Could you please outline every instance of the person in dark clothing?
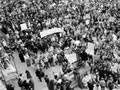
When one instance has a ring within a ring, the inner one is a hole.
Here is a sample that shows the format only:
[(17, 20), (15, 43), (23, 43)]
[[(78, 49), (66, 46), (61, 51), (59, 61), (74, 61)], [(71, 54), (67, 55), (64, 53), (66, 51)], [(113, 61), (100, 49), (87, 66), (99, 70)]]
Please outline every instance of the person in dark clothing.
[(31, 89), (32, 90), (34, 90), (35, 87), (34, 82), (31, 78), (29, 81), (29, 85)]
[(86, 66), (86, 62), (88, 59), (88, 55), (85, 51), (84, 49), (79, 55), (81, 59), (80, 62), (81, 60), (81, 64), (84, 68)]
[(48, 87), (50, 81), (48, 77), (48, 75), (45, 75), (44, 79)]
[(91, 79), (88, 83), (88, 86), (89, 90), (93, 90), (94, 86), (94, 83), (93, 85), (92, 81)]
[(27, 79), (31, 79), (32, 77), (29, 71), (27, 70), (25, 71), (27, 78)]
[(38, 68), (37, 69), (35, 72), (36, 75), (39, 79), (41, 83), (42, 81), (42, 79), (40, 78), (44, 77), (44, 71), (43, 73), (42, 69)]
[(19, 57), (21, 61), (21, 62), (25, 62), (25, 60), (22, 52), (19, 53)]
[(54, 83), (55, 85), (54, 80), (51, 80), (49, 84), (49, 90), (55, 90), (54, 85)]
[(109, 90), (113, 90), (113, 85), (114, 87), (113, 82), (110, 82), (108, 85)]
[(53, 63), (53, 57), (51, 55), (48, 60), (48, 61), (50, 65), (50, 66), (54, 66)]
[(18, 79), (18, 86), (22, 89), (24, 85), (23, 84), (22, 75), (21, 73)]
[(10, 85), (7, 85), (7, 90), (14, 90), (14, 86), (12, 84), (8, 84)]
[(85, 51), (84, 49), (83, 52), (80, 53), (81, 60), (85, 61), (88, 60), (88, 55)]
[(4, 26), (3, 25), (1, 31), (5, 34), (9, 33), (8, 32), (7, 28)]
[(26, 79), (23, 83), (25, 90), (30, 90), (30, 86), (29, 83), (27, 83)]

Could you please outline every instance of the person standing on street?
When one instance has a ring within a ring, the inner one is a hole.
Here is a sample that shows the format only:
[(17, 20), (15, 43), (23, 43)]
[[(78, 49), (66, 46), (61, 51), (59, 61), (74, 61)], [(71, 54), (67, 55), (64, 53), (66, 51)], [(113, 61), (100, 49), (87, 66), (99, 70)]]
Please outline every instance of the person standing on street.
[(29, 55), (28, 54), (27, 52), (24, 56), (27, 66), (27, 67), (31, 66), (30, 59)]
[(8, 84), (10, 85), (7, 85), (7, 90), (14, 90), (14, 86), (12, 84)]
[(20, 74), (18, 80), (18, 85), (21, 89), (22, 90), (23, 90), (24, 87), (23, 82), (23, 78), (22, 74)]
[(41, 83), (42, 81), (42, 79), (40, 78), (44, 77), (44, 73), (41, 68), (37, 68), (37, 70), (35, 72), (36, 75), (39, 79)]
[(44, 79), (48, 87), (50, 86), (48, 86), (50, 81), (48, 77), (48, 75), (45, 75)]
[(31, 78), (29, 81), (29, 85), (31, 90), (35, 90), (35, 87), (33, 79)]
[(19, 53), (19, 57), (21, 62), (25, 62), (24, 56), (21, 50)]
[(89, 90), (93, 90), (94, 86), (93, 82), (91, 81), (93, 80), (89, 80), (88, 85)]

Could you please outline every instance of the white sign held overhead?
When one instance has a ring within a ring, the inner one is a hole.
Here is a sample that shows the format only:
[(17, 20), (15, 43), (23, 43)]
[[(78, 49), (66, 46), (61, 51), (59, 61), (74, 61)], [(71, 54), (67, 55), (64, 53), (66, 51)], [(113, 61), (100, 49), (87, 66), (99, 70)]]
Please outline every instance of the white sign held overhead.
[(21, 29), (21, 30), (25, 30), (28, 29), (27, 25), (28, 24), (24, 23), (20, 25)]
[(69, 62), (71, 64), (77, 61), (77, 58), (75, 53), (71, 54), (65, 54), (65, 56)]
[(75, 42), (74, 39), (72, 43), (76, 45), (77, 46), (79, 46), (80, 42), (81, 41), (76, 40)]
[(114, 33), (112, 36), (113, 37), (113, 41), (117, 41), (117, 37)]
[(85, 21), (86, 25), (89, 25), (90, 24), (90, 20), (88, 19), (86, 20)]
[(86, 49), (86, 53), (91, 54), (89, 55), (94, 55), (94, 46), (96, 46), (92, 43), (88, 43), (88, 48)]

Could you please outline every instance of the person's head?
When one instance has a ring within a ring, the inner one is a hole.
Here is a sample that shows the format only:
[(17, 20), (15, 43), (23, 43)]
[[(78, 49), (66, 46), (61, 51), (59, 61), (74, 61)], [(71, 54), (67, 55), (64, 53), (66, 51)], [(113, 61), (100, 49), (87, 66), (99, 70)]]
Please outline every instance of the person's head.
[(101, 79), (102, 80), (104, 80), (103, 76)]
[(90, 78), (89, 83), (92, 83), (92, 79), (91, 80)]
[(25, 73), (29, 73), (28, 69), (27, 71), (26, 69)]
[(19, 76), (22, 77), (22, 73), (21, 72)]
[(56, 75), (53, 77), (56, 79), (58, 79), (58, 76)]
[(48, 75), (45, 75), (45, 77), (48, 77)]

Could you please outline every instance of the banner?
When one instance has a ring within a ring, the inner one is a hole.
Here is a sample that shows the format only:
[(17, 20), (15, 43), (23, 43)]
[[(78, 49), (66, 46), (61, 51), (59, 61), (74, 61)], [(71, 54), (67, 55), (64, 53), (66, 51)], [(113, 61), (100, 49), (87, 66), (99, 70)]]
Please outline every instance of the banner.
[(21, 29), (21, 30), (25, 30), (28, 29), (27, 25), (28, 24), (24, 23), (20, 25)]
[(88, 43), (88, 48), (86, 49), (86, 53), (92, 55), (94, 55), (94, 46), (96, 46), (92, 43)]
[(65, 56), (69, 62), (71, 64), (77, 61), (77, 58), (75, 53), (71, 53), (73, 54), (65, 54)]
[(59, 28), (55, 28), (51, 29), (40, 32), (41, 38), (42, 38), (49, 35), (56, 33), (64, 32), (63, 29)]

